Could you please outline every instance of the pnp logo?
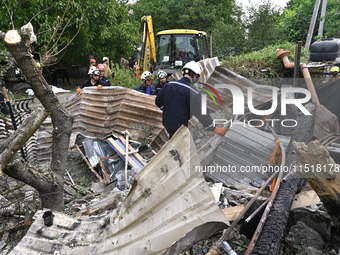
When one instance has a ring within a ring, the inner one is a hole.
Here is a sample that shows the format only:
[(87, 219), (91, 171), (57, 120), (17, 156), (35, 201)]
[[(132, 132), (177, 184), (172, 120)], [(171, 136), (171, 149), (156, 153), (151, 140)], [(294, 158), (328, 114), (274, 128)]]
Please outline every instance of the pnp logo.
[[(303, 103), (306, 103), (310, 100), (311, 96), (310, 92), (306, 89), (302, 88), (294, 88), (291, 87), (287, 88), (281, 88), (281, 114), (286, 116), (287, 110), (287, 105), (292, 104), (296, 106), (304, 115), (312, 115), (303, 105)], [(227, 89), (231, 92), (233, 100), (233, 115), (241, 115), (245, 114), (244, 105), (245, 99), (242, 90), (238, 87), (234, 85), (226, 84), (218, 84), (214, 87), (220, 89)], [(259, 110), (254, 108), (253, 101), (253, 90), (250, 86), (247, 89), (247, 102), (250, 112), (256, 115), (263, 115), (263, 116), (272, 114), (276, 110), (278, 102), (277, 98), (279, 93), (278, 88), (272, 86), (272, 105), (270, 109), (264, 110)], [(207, 98), (206, 94), (202, 94), (201, 114), (206, 116), (207, 112)], [(287, 98), (287, 94), (295, 92), (304, 94), (306, 96), (303, 98)], [(214, 92), (222, 104), (220, 97), (214, 88), (206, 84), (203, 84)], [(208, 91), (210, 96), (213, 97), (211, 93)], [(216, 101), (214, 98), (213, 100), (216, 105)], [(207, 90), (201, 89), (205, 92)]]

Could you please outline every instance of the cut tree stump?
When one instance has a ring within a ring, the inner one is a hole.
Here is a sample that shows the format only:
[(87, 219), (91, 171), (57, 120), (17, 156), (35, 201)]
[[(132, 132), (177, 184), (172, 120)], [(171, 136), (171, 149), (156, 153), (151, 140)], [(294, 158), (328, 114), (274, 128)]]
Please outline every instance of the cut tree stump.
[(300, 166), (299, 170), (300, 170), (302, 174), (308, 181), (311, 186), (318, 195), (323, 203), (329, 214), (338, 218), (340, 209), (340, 165), (336, 164), (332, 158), (329, 153), (321, 144), (318, 140), (316, 140), (311, 142), (307, 145), (303, 143), (294, 142), (295, 151), (296, 151), (299, 158)]

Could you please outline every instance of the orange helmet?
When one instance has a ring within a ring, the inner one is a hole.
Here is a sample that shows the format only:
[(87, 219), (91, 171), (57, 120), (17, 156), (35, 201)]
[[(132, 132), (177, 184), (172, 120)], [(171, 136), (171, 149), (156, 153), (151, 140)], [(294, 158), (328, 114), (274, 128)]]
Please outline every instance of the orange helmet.
[(91, 59), (90, 61), (91, 63), (95, 63), (97, 61), (95, 59)]

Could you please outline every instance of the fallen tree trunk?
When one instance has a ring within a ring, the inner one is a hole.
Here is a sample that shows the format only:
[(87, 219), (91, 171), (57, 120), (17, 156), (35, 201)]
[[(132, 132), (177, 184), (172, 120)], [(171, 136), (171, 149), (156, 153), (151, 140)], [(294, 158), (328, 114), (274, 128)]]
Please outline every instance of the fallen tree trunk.
[[(12, 133), (9, 138), (4, 141), (0, 142), (0, 173), (14, 157), (16, 152), (21, 149), (29, 139), (38, 129), (43, 122), (49, 114), (45, 111), (41, 109), (38, 109), (32, 113), (22, 124), (19, 129)], [(11, 173), (6, 173), (9, 175)]]
[(334, 162), (329, 153), (321, 144), (318, 140), (312, 142), (307, 145), (304, 143), (299, 143), (295, 142), (294, 145), (296, 151), (299, 158), (299, 162), (301, 163), (301, 171), (302, 175), (306, 178), (311, 186), (318, 195), (330, 215), (339, 218), (340, 204), (340, 166)]
[[(16, 30), (12, 30), (5, 33), (0, 30), (0, 40), (4, 40), (8, 49), (14, 58), (18, 66), (23, 72), (34, 93), (51, 117), (53, 126), (52, 136), (53, 140), (52, 149), (52, 157), (50, 166), (51, 170), (54, 174), (53, 180), (47, 179), (37, 172), (27, 173), (19, 168), (26, 168), (22, 163), (16, 162), (15, 167), (11, 167), (7, 173), (13, 177), (19, 179), (37, 189), (40, 193), (43, 207), (55, 210), (64, 210), (63, 190), (64, 180), (64, 175), (66, 167), (66, 162), (70, 137), (72, 130), (72, 126), (73, 118), (60, 103), (57, 98), (37, 67), (30, 51), (30, 44), (34, 35), (32, 27), (29, 26), (20, 33)], [(7, 167), (4, 164), (2, 168)]]

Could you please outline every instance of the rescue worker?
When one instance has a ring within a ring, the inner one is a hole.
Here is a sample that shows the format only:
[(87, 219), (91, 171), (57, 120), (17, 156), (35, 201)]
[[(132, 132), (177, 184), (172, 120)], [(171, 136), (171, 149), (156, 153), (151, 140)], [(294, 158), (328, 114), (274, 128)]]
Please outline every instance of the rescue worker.
[(167, 79), (167, 73), (165, 71), (161, 70), (160, 70), (157, 75), (157, 76), (159, 80), (159, 81), (155, 86), (156, 91), (156, 95), (161, 91), (168, 82)]
[(123, 68), (127, 70), (129, 70), (129, 61), (127, 60), (123, 57), (121, 57), (120, 68), (123, 69)]
[(329, 81), (333, 81), (340, 78), (339, 74), (340, 70), (338, 66), (333, 66), (335, 67), (332, 67), (330, 71), (332, 74), (332, 75), (329, 80)]
[(102, 86), (106, 86), (99, 78), (100, 72), (98, 68), (96, 67), (91, 67), (88, 73), (90, 75), (90, 79), (84, 82), (81, 87), (77, 89), (77, 94), (79, 94), (81, 90), (82, 89), (86, 87), (91, 87), (96, 86), (98, 90), (102, 88)]
[(89, 69), (93, 68), (91, 67), (96, 67), (96, 60), (95, 59), (91, 59), (90, 61), (90, 65)]
[(340, 70), (338, 66), (333, 66), (330, 70), (331, 75), (328, 80), (324, 81), (323, 80), (323, 84), (331, 82), (336, 80), (340, 78), (339, 74)]
[(98, 64), (97, 67), (99, 69), (100, 73), (99, 78), (105, 85), (106, 86), (111, 86), (110, 82), (108, 78), (108, 77), (105, 76), (105, 68), (103, 64)]
[(183, 125), (188, 127), (188, 123), (192, 116), (195, 116), (202, 124), (206, 129), (220, 135), (224, 136), (227, 130), (223, 127), (214, 127), (212, 119), (208, 111), (206, 115), (201, 115), (201, 93), (193, 85), (198, 80), (202, 70), (200, 65), (194, 61), (190, 61), (182, 68), (183, 78), (178, 81), (171, 81), (159, 92), (155, 100), (155, 104), (163, 110), (163, 115), (162, 122), (169, 134), (170, 139), (178, 129)]
[(112, 77), (112, 73), (110, 68), (108, 64), (109, 62), (109, 61), (108, 57), (103, 57), (103, 64), (105, 68), (104, 76), (108, 77), (106, 78), (110, 78)]
[(156, 91), (154, 86), (152, 85), (151, 84), (152, 80), (154, 76), (148, 71), (145, 71), (141, 76), (141, 81), (142, 79), (143, 83), (135, 88), (134, 90), (136, 90), (143, 93), (150, 95), (156, 95)]

